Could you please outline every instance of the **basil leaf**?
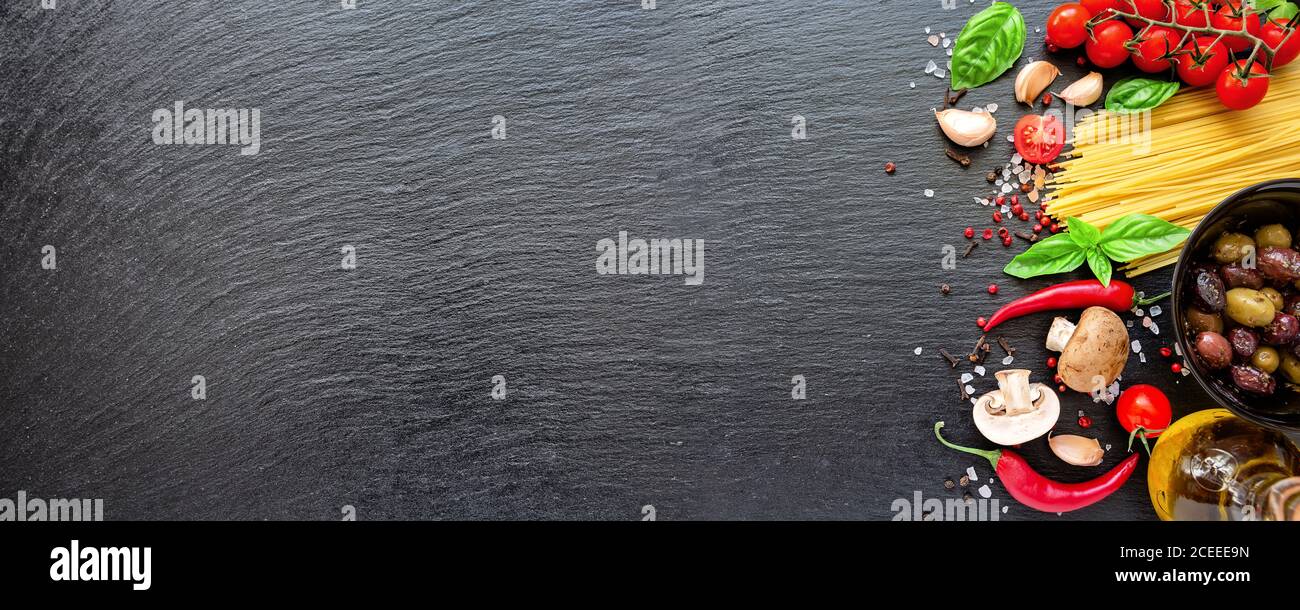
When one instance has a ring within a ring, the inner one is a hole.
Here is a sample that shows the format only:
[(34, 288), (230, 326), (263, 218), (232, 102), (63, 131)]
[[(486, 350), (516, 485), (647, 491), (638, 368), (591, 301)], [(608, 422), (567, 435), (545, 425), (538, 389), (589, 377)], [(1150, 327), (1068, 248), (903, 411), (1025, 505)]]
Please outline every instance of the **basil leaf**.
[(1076, 217), (1067, 218), (1068, 234), (1075, 243), (1082, 249), (1087, 249), (1097, 245), (1102, 235), (1101, 231), (1094, 226)]
[(1121, 113), (1138, 112), (1152, 109), (1159, 106), (1180, 90), (1180, 84), (1175, 81), (1160, 81), (1151, 79), (1134, 77), (1122, 80), (1113, 86), (1107, 95), (1105, 103), (1106, 110)]
[(1283, 2), (1269, 14), (1269, 18), (1283, 22), (1294, 19), (1300, 12), (1300, 6), (1292, 2)]
[(1005, 266), (1004, 272), (1015, 277), (1024, 278), (1071, 271), (1082, 265), (1085, 259), (1085, 251), (1081, 248), (1066, 234), (1057, 234), (1037, 243), (1027, 250), (1017, 256)]
[(1096, 247), (1091, 247), (1086, 252), (1086, 259), (1090, 269), (1103, 286), (1108, 286), (1112, 275), (1112, 266), (1109, 259), (1106, 254)]
[(1105, 254), (1116, 261), (1128, 262), (1147, 255), (1168, 251), (1185, 241), (1190, 231), (1156, 217), (1144, 214), (1131, 214), (1118, 219), (1104, 230), (1098, 245)]
[(1253, 8), (1259, 13), (1265, 13), (1285, 3), (1285, 0), (1255, 0)]
[(991, 6), (971, 17), (958, 35), (952, 58), (952, 89), (957, 90), (975, 88), (992, 81), (1009, 69), (1022, 54), (1026, 38), (1026, 27), (1022, 14), (1013, 6), (1005, 2), (994, 2)]

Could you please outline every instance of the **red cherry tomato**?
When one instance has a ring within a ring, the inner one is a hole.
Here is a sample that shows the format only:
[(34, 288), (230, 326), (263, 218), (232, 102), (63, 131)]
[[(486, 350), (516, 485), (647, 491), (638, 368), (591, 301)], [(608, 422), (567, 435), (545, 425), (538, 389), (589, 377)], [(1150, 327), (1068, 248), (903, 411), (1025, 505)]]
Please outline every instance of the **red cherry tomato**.
[(1188, 85), (1193, 87), (1206, 86), (1216, 82), (1219, 76), (1227, 66), (1230, 61), (1228, 49), (1220, 42), (1216, 42), (1214, 36), (1200, 36), (1187, 43), (1182, 50), (1184, 55), (1180, 56), (1177, 63), (1177, 70), (1180, 78)]
[(1170, 426), (1172, 418), (1171, 404), (1166, 395), (1153, 385), (1137, 384), (1123, 390), (1117, 401), (1116, 411), (1118, 422), (1127, 432), (1132, 433), (1141, 427), (1144, 438), (1154, 438)]
[(1081, 3), (1067, 3), (1059, 6), (1051, 13), (1046, 24), (1047, 38), (1048, 42), (1062, 48), (1075, 48), (1084, 43), (1089, 36), (1085, 26), (1091, 15)]
[(1057, 114), (1036, 115), (1030, 114), (1021, 118), (1015, 126), (1013, 139), (1015, 148), (1024, 160), (1033, 164), (1044, 164), (1055, 160), (1063, 150), (1066, 138), (1064, 126)]
[(1110, 17), (1114, 9), (1128, 4), (1123, 0), (1079, 0), (1094, 18), (1096, 16), (1098, 20), (1104, 19)]
[(1270, 20), (1261, 27), (1260, 36), (1268, 47), (1274, 51), (1272, 67), (1275, 69), (1285, 65), (1296, 59), (1300, 54), (1300, 33), (1292, 33), (1296, 29)]
[(1134, 37), (1133, 30), (1128, 25), (1121, 21), (1108, 21), (1095, 26), (1092, 31), (1092, 37), (1086, 42), (1085, 49), (1088, 59), (1095, 65), (1101, 68), (1113, 68), (1122, 64), (1129, 58), (1130, 54), (1126, 44)]
[[(1177, 24), (1188, 27), (1201, 28), (1208, 26), (1208, 19), (1204, 7), (1209, 4), (1208, 0), (1175, 0), (1174, 9), (1174, 19)], [(1210, 7), (1210, 11), (1213, 12), (1213, 7)]]
[[(1211, 14), (1210, 25), (1215, 28), (1232, 31), (1240, 31), (1244, 28), (1247, 33), (1256, 36), (1260, 35), (1261, 24), (1257, 13), (1252, 9), (1244, 8), (1239, 0), (1224, 2), (1218, 10)], [(1254, 44), (1251, 40), (1242, 36), (1225, 36), (1223, 42), (1230, 50), (1239, 53), (1247, 50)]]
[[(1123, 6), (1124, 10), (1131, 13), (1133, 8), (1136, 7), (1138, 15), (1151, 19), (1161, 21), (1168, 21), (1169, 13), (1169, 8), (1164, 0), (1134, 0), (1134, 7)], [(1145, 27), (1146, 23), (1137, 19), (1128, 19), (1128, 22), (1135, 27)]]
[(1133, 61), (1136, 67), (1144, 72), (1153, 73), (1163, 72), (1169, 70), (1176, 59), (1169, 57), (1177, 52), (1181, 36), (1176, 30), (1162, 26), (1154, 26), (1139, 35), (1138, 42), (1133, 50)]
[(1246, 60), (1240, 60), (1223, 70), (1218, 79), (1216, 86), (1217, 95), (1223, 105), (1234, 110), (1243, 110), (1253, 107), (1263, 100), (1268, 91), (1270, 78), (1266, 69), (1259, 62), (1251, 62), (1248, 73), (1246, 69)]

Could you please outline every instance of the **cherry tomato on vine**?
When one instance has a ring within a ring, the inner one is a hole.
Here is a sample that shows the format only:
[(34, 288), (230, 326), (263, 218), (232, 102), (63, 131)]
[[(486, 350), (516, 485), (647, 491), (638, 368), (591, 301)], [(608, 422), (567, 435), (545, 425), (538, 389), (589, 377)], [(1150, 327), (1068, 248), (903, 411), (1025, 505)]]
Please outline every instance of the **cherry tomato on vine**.
[(1181, 36), (1177, 31), (1167, 27), (1159, 26), (1154, 26), (1139, 35), (1136, 43), (1132, 45), (1133, 62), (1138, 69), (1150, 73), (1157, 73), (1167, 71), (1172, 67), (1172, 62), (1177, 59), (1165, 57), (1177, 52)]
[(1172, 418), (1171, 404), (1166, 395), (1154, 386), (1145, 384), (1136, 384), (1122, 391), (1117, 401), (1116, 413), (1118, 421), (1123, 428), (1131, 434), (1140, 428), (1145, 438), (1154, 438), (1170, 426)]
[(1206, 86), (1216, 82), (1219, 76), (1228, 65), (1230, 59), (1228, 50), (1221, 42), (1217, 42), (1214, 36), (1199, 36), (1188, 42), (1182, 50), (1184, 55), (1180, 56), (1176, 66), (1180, 78), (1188, 85), (1193, 87)]
[(1264, 66), (1257, 62), (1251, 62), (1247, 73), (1246, 60), (1240, 60), (1223, 70), (1218, 79), (1216, 86), (1217, 95), (1223, 105), (1234, 110), (1244, 110), (1254, 106), (1264, 99), (1268, 92), (1270, 77)]
[(1021, 118), (1015, 126), (1013, 139), (1015, 148), (1025, 161), (1037, 165), (1048, 163), (1056, 159), (1064, 148), (1066, 137), (1064, 126), (1060, 118), (1055, 114), (1050, 113), (1043, 115), (1030, 114)]
[[(1259, 36), (1261, 25), (1258, 14), (1252, 9), (1244, 8), (1239, 0), (1232, 0), (1224, 3), (1219, 9), (1210, 15), (1210, 25), (1221, 30), (1242, 31), (1244, 26), (1246, 32), (1254, 36)], [(1254, 43), (1249, 39), (1242, 36), (1225, 36), (1223, 42), (1230, 50), (1239, 53), (1251, 48)]]
[[(1176, 0), (1174, 6), (1174, 21), (1179, 25), (1187, 27), (1202, 28), (1208, 26), (1208, 20), (1204, 7), (1209, 5), (1209, 0)], [(1210, 7), (1211, 12), (1214, 7)]]
[(1085, 49), (1088, 59), (1095, 65), (1101, 68), (1113, 68), (1122, 64), (1129, 58), (1130, 54), (1126, 45), (1134, 35), (1133, 30), (1128, 25), (1121, 21), (1108, 21), (1095, 26), (1092, 31), (1092, 37), (1085, 43)]
[[(1169, 16), (1169, 8), (1164, 0), (1134, 0), (1134, 7), (1123, 6), (1126, 12), (1132, 12), (1133, 7), (1137, 8), (1137, 14), (1150, 19), (1162, 21), (1167, 21)], [(1135, 27), (1145, 27), (1146, 23), (1137, 19), (1128, 19), (1128, 22)]]
[(1127, 4), (1124, 0), (1079, 0), (1093, 17), (1097, 17), (1100, 20), (1109, 17), (1115, 8), (1118, 8)]
[(1261, 27), (1260, 36), (1268, 47), (1274, 51), (1272, 68), (1276, 69), (1291, 62), (1300, 56), (1300, 33), (1293, 33), (1295, 29), (1270, 20)]
[(1049, 43), (1054, 44), (1062, 48), (1075, 48), (1084, 43), (1089, 36), (1085, 26), (1091, 15), (1081, 3), (1066, 3), (1057, 7), (1048, 18), (1046, 25), (1047, 39)]

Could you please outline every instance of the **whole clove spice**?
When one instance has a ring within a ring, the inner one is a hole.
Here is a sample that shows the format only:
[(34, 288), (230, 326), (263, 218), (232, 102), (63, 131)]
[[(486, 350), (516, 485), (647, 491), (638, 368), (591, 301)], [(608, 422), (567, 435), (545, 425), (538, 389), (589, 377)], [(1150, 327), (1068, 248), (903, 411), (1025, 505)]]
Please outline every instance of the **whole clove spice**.
[(963, 258), (969, 257), (972, 252), (977, 247), (979, 242), (973, 240), (968, 242), (968, 243), (963, 254)]
[(959, 378), (958, 382), (960, 397), (962, 401), (969, 401), (971, 397), (965, 388), (965, 384), (962, 383)]
[(1012, 356), (1016, 353), (1016, 349), (1014, 347), (1010, 346), (1005, 337), (999, 336), (997, 340), (998, 344), (1004, 351), (1008, 356)]
[(945, 152), (948, 157), (958, 163), (963, 167), (970, 167), (972, 162), (969, 156), (963, 153), (960, 153), (951, 148), (946, 148)]
[(958, 361), (955, 357), (950, 354), (946, 349), (940, 348), (939, 352), (942, 357), (949, 362), (951, 368), (956, 368)]
[(980, 354), (986, 343), (986, 335), (982, 335), (977, 341), (972, 351), (968, 356), (968, 359), (972, 362), (980, 362)]
[(968, 475), (962, 475), (959, 480), (960, 487), (969, 487), (970, 479)]
[(942, 295), (947, 295), (951, 293), (951, 286), (946, 283), (942, 283), (940, 287), (940, 291)]
[(987, 182), (991, 183), (995, 183), (998, 178), (998, 175), (996, 171), (989, 171), (986, 175)]
[(1015, 236), (1031, 243), (1034, 243), (1038, 241), (1038, 236), (1033, 234), (1026, 233), (1022, 231), (1015, 232)]
[(951, 478), (945, 478), (944, 483), (944, 488), (948, 490), (954, 489), (956, 485)]
[(945, 107), (954, 106), (964, 97), (968, 90), (966, 89), (962, 89), (955, 92), (950, 93), (945, 93)]

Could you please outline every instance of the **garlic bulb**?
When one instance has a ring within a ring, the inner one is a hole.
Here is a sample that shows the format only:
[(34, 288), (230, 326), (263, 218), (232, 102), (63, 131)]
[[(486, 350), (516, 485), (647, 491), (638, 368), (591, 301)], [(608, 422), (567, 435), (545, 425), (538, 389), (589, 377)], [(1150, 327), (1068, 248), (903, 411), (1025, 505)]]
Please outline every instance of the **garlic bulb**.
[(1032, 106), (1039, 96), (1060, 74), (1059, 68), (1047, 61), (1036, 61), (1023, 67), (1016, 78), (1015, 85), (1016, 100)]
[(949, 109), (935, 112), (936, 119), (947, 137), (956, 144), (968, 147), (978, 146), (989, 140), (996, 133), (996, 120), (990, 113), (965, 111), (957, 109)]
[(1101, 96), (1103, 85), (1103, 76), (1097, 72), (1091, 72), (1073, 83), (1057, 95), (1063, 100), (1075, 106), (1087, 106), (1097, 101)]
[(1059, 435), (1057, 436), (1049, 436), (1048, 442), (1050, 448), (1055, 455), (1067, 463), (1077, 466), (1095, 466), (1101, 463), (1104, 455), (1104, 451), (1097, 440), (1075, 435)]

